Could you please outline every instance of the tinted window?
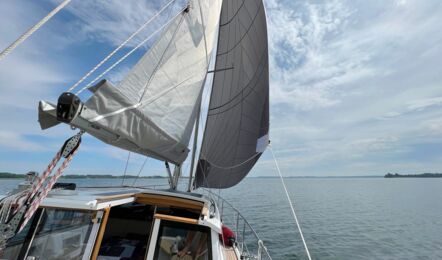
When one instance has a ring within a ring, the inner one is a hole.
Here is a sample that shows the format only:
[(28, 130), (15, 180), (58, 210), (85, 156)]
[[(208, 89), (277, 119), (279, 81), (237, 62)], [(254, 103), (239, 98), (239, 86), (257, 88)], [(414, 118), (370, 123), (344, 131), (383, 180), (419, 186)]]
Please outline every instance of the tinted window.
[(159, 260), (181, 259), (206, 260), (212, 259), (211, 255), (210, 238), (210, 229), (206, 227), (175, 222), (166, 221), (162, 220), (161, 223), (156, 246), (154, 259)]

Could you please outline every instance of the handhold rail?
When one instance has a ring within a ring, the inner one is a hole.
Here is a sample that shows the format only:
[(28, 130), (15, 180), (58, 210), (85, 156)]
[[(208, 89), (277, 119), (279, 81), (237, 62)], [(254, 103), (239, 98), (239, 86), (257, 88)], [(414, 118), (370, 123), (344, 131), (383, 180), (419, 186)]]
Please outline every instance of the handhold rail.
[[(226, 207), (234, 212), (234, 218), (231, 224), (235, 225), (235, 231), (237, 238), (237, 248), (240, 252), (243, 259), (257, 259), (259, 260), (264, 259), (268, 259), (272, 260), (267, 248), (264, 246), (264, 242), (259, 237), (257, 233), (238, 209), (225, 199), (219, 195), (214, 193), (207, 189), (202, 189), (208, 192), (211, 196), (214, 195), (221, 203), (217, 204), (222, 206), (217, 210), (220, 214), (221, 219), (225, 224), (225, 220), (228, 220), (226, 211), (225, 210)], [(256, 242), (257, 249), (256, 253), (250, 253), (245, 239), (248, 230), (252, 234)], [(241, 232), (241, 237), (242, 241), (238, 241), (239, 235), (239, 224), (242, 219), (243, 225)]]

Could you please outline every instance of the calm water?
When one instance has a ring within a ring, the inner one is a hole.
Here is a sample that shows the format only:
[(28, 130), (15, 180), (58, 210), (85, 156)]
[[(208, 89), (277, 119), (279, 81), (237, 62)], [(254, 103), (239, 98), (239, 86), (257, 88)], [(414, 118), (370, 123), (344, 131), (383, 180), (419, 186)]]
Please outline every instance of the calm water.
[[(314, 259), (442, 259), (442, 178), (436, 179), (341, 178), (337, 179), (319, 178), (317, 179), (288, 179), (286, 182), (295, 205), (308, 246)], [(241, 210), (264, 241), (274, 259), (306, 259), (303, 248), (279, 179), (261, 179), (249, 178), (234, 188), (222, 191), (220, 194)], [(74, 180), (81, 185), (96, 185), (121, 184), (121, 180), (111, 179), (107, 180)], [(16, 186), (18, 180), (0, 180), (0, 194)], [(157, 184), (164, 180), (141, 180), (142, 184)]]

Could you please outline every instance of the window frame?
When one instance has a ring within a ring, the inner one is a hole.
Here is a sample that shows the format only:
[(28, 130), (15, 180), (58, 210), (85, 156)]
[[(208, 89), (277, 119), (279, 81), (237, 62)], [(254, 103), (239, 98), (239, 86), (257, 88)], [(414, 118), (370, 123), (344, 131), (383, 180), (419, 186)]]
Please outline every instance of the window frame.
[[(89, 210), (70, 208), (41, 207), (37, 209), (37, 210), (32, 219), (28, 224), (30, 226), (26, 234), (19, 250), (17, 259), (26, 259), (29, 254), (37, 234), (40, 230), (42, 223), (42, 221), (47, 221), (43, 217), (45, 211), (52, 210), (68, 211), (86, 213), (92, 213), (96, 215), (91, 219), (93, 223), (87, 239), (87, 243), (85, 246), (83, 254), (81, 259), (89, 259), (91, 255), (98, 229), (100, 225), (100, 221), (93, 221), (99, 219), (99, 216), (102, 216), (102, 210), (97, 211), (93, 210)], [(83, 258), (87, 254), (88, 258)], [(89, 243), (93, 243), (90, 246)]]
[(149, 260), (154, 259), (158, 256), (157, 249), (161, 248), (156, 246), (160, 243), (160, 236), (159, 236), (162, 232), (164, 227), (178, 228), (185, 229), (191, 231), (197, 231), (205, 233), (207, 238), (208, 259), (213, 260), (212, 240), (211, 231), (210, 227), (194, 224), (190, 224), (181, 222), (165, 220), (161, 219), (155, 219), (154, 226), (152, 230), (152, 237), (149, 246), (147, 258), (145, 258)]

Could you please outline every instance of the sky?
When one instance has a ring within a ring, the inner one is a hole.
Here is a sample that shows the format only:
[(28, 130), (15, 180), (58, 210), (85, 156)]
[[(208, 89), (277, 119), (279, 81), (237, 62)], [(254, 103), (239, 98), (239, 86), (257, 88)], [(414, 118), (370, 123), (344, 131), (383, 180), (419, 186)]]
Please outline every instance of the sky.
[[(438, 0), (381, 0), (377, 1), (347, 0), (309, 1), (286, 0), (265, 0), (269, 35), (271, 123), (270, 130), (271, 146), (285, 176), (352, 176), (381, 175), (391, 172), (405, 173), (442, 172), (442, 30), (442, 2)], [(0, 171), (23, 173), (31, 170), (42, 171), (64, 141), (76, 132), (62, 125), (42, 132), (37, 121), (37, 105), (39, 100), (56, 101), (57, 97), (71, 86), (156, 12), (166, 1), (73, 0), (70, 4), (6, 58), (0, 61)], [(55, 7), (62, 0), (1, 0), (0, 5), (0, 49), (3, 49)], [(128, 153), (112, 147), (86, 135), (79, 152), (66, 172), (68, 174), (123, 174)], [(267, 150), (252, 171), (250, 176), (277, 176), (271, 155)], [(107, 78), (117, 83), (129, 70), (132, 63), (149, 48), (150, 41), (126, 62), (111, 72)], [(141, 175), (166, 175), (163, 164), (149, 158)], [(128, 174), (137, 174), (144, 160), (143, 156), (131, 155)], [(154, 23), (125, 47), (123, 53), (129, 50), (155, 29)]]

